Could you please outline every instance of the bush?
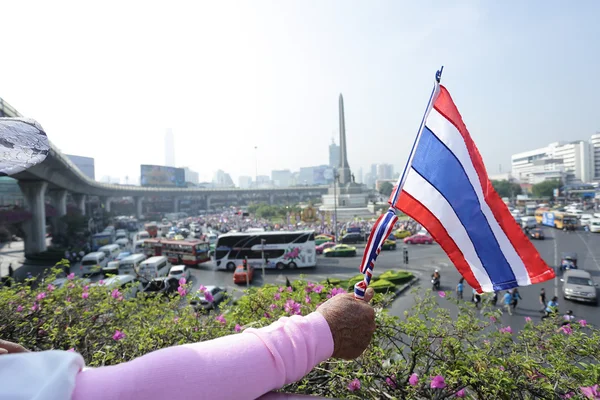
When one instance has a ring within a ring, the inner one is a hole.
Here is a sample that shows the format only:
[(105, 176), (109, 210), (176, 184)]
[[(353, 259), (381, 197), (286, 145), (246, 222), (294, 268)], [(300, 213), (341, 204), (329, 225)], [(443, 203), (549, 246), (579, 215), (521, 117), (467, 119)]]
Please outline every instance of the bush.
[[(567, 328), (558, 328), (560, 321), (548, 319), (539, 324), (528, 322), (523, 330), (516, 335), (500, 324), (500, 312), (495, 308), (482, 314), (467, 302), (458, 303), (448, 296), (442, 300), (428, 290), (424, 296), (415, 292), (415, 302), (402, 319), (391, 317), (381, 306), (391, 298), (379, 293), (375, 297), (377, 331), (371, 344), (358, 360), (351, 362), (332, 360), (324, 362), (299, 381), (282, 388), (286, 392), (350, 399), (434, 399), (452, 398), (463, 389), (470, 399), (556, 399), (573, 394), (583, 399), (580, 387), (595, 385), (600, 379), (600, 331), (581, 322), (574, 322)], [(127, 361), (157, 349), (173, 345), (213, 339), (250, 327), (262, 327), (285, 315), (310, 313), (321, 303), (339, 291), (332, 285), (317, 285), (300, 280), (292, 282), (292, 288), (272, 286), (253, 288), (233, 306), (222, 306), (222, 315), (197, 313), (189, 306), (182, 306), (190, 295), (184, 292), (172, 298), (147, 297), (142, 295), (127, 301), (124, 294), (102, 285), (87, 286), (80, 280), (73, 280), (60, 289), (49, 285), (55, 276), (49, 276), (33, 290), (27, 282), (0, 289), (0, 338), (20, 343), (31, 350), (66, 349), (73, 348), (81, 354), (89, 366), (111, 365)], [(454, 303), (458, 309), (458, 317), (438, 305), (437, 301)], [(431, 388), (432, 378), (439, 383), (443, 378), (444, 388)], [(349, 383), (357, 378), (361, 387), (353, 391)], [(392, 285), (381, 278), (372, 285)], [(415, 373), (419, 382), (408, 378)]]
[(396, 285), (404, 284), (408, 282), (415, 276), (411, 273), (406, 271), (395, 271), (389, 270), (382, 273), (379, 277), (380, 279), (384, 279), (391, 282)]
[[(364, 275), (363, 274), (359, 274), (355, 276), (351, 278), (350, 278), (348, 282), (349, 282), (350, 286), (354, 287), (355, 284), (363, 280), (364, 279)], [(379, 276), (373, 276), (371, 282), (374, 282), (378, 280), (379, 278)]]
[(379, 280), (371, 282), (370, 287), (372, 287), (376, 293), (386, 293), (395, 291), (396, 285), (389, 281), (383, 279), (379, 279)]

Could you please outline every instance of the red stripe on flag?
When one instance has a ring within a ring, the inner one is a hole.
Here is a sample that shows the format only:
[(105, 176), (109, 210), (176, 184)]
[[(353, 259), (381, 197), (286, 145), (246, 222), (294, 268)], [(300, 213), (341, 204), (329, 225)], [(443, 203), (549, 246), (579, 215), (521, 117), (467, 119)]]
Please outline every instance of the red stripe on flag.
[(459, 272), (465, 279), (470, 286), (481, 293), (481, 288), (480, 284), (473, 273), (463, 254), (454, 241), (440, 222), (432, 213), (417, 200), (409, 194), (402, 190), (397, 202), (400, 206), (401, 210), (424, 226), (435, 240), (444, 250)]
[(373, 226), (368, 239), (359, 268), (360, 272), (363, 273), (367, 266), (366, 261), (369, 255), (370, 251), (371, 244), (373, 243), (374, 235), (375, 237), (374, 232), (376, 231), (378, 226), (385, 214), (381, 214), (378, 218)]
[(554, 277), (554, 272), (549, 268), (531, 242), (525, 235), (510, 213), (506, 205), (494, 189), (490, 181), (481, 156), (464, 123), (461, 116), (448, 91), (444, 86), (440, 86), (440, 93), (434, 104), (434, 108), (456, 127), (465, 142), (470, 157), (482, 187), (485, 200), (499, 225), (505, 233), (518, 255), (522, 260), (526, 268), (532, 284), (543, 282)]

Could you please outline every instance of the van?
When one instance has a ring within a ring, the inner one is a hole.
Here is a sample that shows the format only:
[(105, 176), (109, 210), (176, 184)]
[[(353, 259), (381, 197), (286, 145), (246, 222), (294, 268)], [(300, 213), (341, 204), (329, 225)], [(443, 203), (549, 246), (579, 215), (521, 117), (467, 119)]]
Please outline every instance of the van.
[[(117, 288), (123, 295), (124, 299), (129, 300), (127, 299), (135, 298), (137, 294), (142, 288), (141, 283), (134, 276), (128, 275), (116, 275), (105, 279), (102, 285), (104, 287), (111, 291)], [(90, 285), (95, 286), (100, 285), (97, 283), (93, 283)]]
[(151, 280), (158, 277), (166, 276), (170, 270), (171, 266), (166, 256), (154, 256), (142, 262), (140, 265), (138, 275), (148, 280)]
[(216, 244), (218, 237), (215, 233), (214, 233), (211, 232), (206, 234), (206, 239), (209, 243), (210, 244)]
[(595, 233), (600, 232), (600, 218), (594, 218), (590, 220), (589, 224), (589, 228), (590, 232), (594, 232)]
[(129, 235), (127, 231), (123, 230), (117, 230), (116, 235), (115, 233), (115, 237), (118, 241), (118, 239), (124, 239), (122, 238), (128, 239)]
[(133, 249), (133, 253), (135, 254), (140, 253), (138, 254), (143, 254), (144, 252), (144, 240), (137, 240), (134, 245)]
[(107, 266), (108, 260), (104, 252), (93, 252), (84, 256), (81, 262), (80, 268), (82, 275), (90, 275), (100, 273), (103, 268)]
[(115, 242), (122, 250), (127, 249), (129, 246), (129, 239), (125, 238), (120, 238), (115, 241)]
[(127, 257), (120, 261), (118, 269), (118, 275), (129, 275), (136, 276), (140, 265), (147, 257), (142, 254), (134, 254)]
[(150, 234), (146, 231), (141, 231), (137, 233), (137, 239), (138, 241), (148, 239), (150, 239)]
[(527, 216), (521, 218), (521, 225), (523, 229), (531, 229), (536, 228), (537, 224), (535, 218), (533, 217)]
[(118, 244), (110, 244), (101, 247), (96, 251), (105, 253), (105, 254), (108, 259), (108, 261), (114, 261), (120, 252), (121, 252), (120, 247)]

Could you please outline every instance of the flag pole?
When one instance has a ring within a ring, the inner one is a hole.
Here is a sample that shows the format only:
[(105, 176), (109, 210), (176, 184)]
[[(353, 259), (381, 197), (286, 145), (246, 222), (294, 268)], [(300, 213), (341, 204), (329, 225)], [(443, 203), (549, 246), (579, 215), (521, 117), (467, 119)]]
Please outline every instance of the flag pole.
[(392, 199), (391, 203), (391, 207), (395, 209), (395, 205), (406, 179), (406, 173), (410, 165), (411, 165), (414, 154), (414, 151), (419, 141), (425, 122), (425, 120), (430, 111), (433, 104), (434, 98), (439, 90), (439, 86), (444, 67), (442, 65), (441, 68), (436, 72), (434, 85), (425, 111), (417, 134), (413, 143), (407, 162), (399, 179), (394, 193)]

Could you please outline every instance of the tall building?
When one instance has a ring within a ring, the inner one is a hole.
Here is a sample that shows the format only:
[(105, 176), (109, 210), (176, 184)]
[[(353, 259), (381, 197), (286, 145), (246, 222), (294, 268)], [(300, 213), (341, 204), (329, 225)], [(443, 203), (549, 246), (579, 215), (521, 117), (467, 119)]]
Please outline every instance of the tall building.
[(335, 144), (334, 138), (333, 140), (332, 138), (332, 142), (329, 146), (329, 166), (332, 168), (338, 168), (340, 165), (340, 149), (339, 145)]
[(590, 165), (592, 177), (592, 181), (600, 181), (600, 131), (590, 137)]
[(393, 178), (394, 170), (393, 165), (389, 164), (380, 164), (378, 165), (377, 166), (377, 176), (378, 180), (388, 180)]
[(175, 155), (174, 140), (174, 136), (170, 127), (165, 134), (165, 166), (175, 167)]
[[(327, 165), (319, 165), (321, 166), (305, 167), (301, 167), (299, 171), (297, 181), (297, 185), (304, 186), (321, 185), (325, 185), (331, 182), (333, 180), (328, 177), (332, 169)], [(338, 172), (339, 175), (339, 169)], [(340, 179), (341, 182), (341, 176)]]
[(251, 187), (252, 185), (252, 177), (246, 176), (241, 176), (238, 178), (239, 184), (239, 188), (243, 189), (247, 189)]
[(185, 181), (186, 183), (194, 185), (198, 185), (199, 183), (199, 173), (192, 170), (187, 167), (183, 167), (184, 171)]
[(266, 175), (258, 175), (256, 178), (256, 183), (257, 187), (262, 188), (267, 188), (272, 187), (272, 183), (270, 177)]
[(74, 163), (76, 167), (82, 171), (89, 179), (95, 180), (95, 163), (94, 158), (74, 155), (66, 155), (70, 161)]
[(214, 174), (213, 179), (213, 183), (215, 187), (220, 188), (225, 188), (234, 187), (234, 185), (231, 176), (227, 173), (221, 170), (217, 170)]
[(548, 179), (562, 179), (564, 183), (587, 182), (591, 182), (594, 174), (592, 157), (594, 153), (593, 148), (588, 142), (580, 140), (568, 143), (562, 142), (558, 142), (552, 143), (545, 147), (512, 155), (511, 159), (512, 171), (513, 176), (523, 183), (535, 184)]
[(356, 178), (356, 183), (362, 184), (363, 182), (363, 169), (361, 166), (359, 169), (358, 167)]
[(271, 179), (274, 186), (281, 187), (290, 187), (292, 184), (292, 174), (290, 170), (273, 170), (271, 173)]

